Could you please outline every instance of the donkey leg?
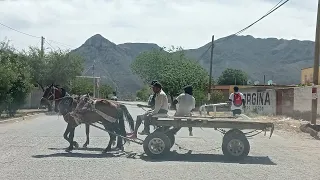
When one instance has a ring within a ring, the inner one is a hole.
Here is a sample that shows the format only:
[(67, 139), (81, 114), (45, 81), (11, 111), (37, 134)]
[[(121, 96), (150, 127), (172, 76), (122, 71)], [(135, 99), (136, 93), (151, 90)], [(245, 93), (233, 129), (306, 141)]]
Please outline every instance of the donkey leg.
[[(73, 128), (68, 124), (65, 131), (63, 135), (64, 139), (68, 141), (70, 143), (71, 143), (70, 140), (70, 130)], [(80, 147), (79, 146), (79, 144), (75, 141), (73, 141), (73, 146), (76, 148)]]
[(89, 124), (85, 124), (85, 126), (86, 130), (85, 128), (86, 134), (86, 141), (83, 146), (84, 148), (88, 147), (86, 146), (89, 145), (89, 134), (90, 130), (89, 132), (90, 128), (90, 125)]
[[(125, 128), (121, 126), (118, 125), (118, 127), (115, 127), (115, 133), (125, 137), (126, 133)], [(124, 151), (123, 140), (124, 139), (120, 137), (116, 137), (118, 138), (117, 140), (117, 144), (116, 148), (120, 150)]]
[(64, 139), (68, 141), (70, 144), (69, 140), (69, 136), (68, 136), (70, 132), (70, 129), (68, 124), (63, 135)]
[(74, 137), (75, 128), (70, 127), (69, 130), (70, 131), (69, 136), (69, 147), (65, 150), (68, 152), (72, 151), (73, 149), (73, 145), (74, 145), (73, 141)]
[(123, 140), (121, 137), (117, 137), (117, 144), (116, 149), (119, 150), (124, 151)]
[(109, 133), (109, 135), (110, 139), (107, 147), (106, 148), (103, 152), (107, 152), (111, 151), (111, 147), (114, 140), (115, 142), (116, 136), (114, 136), (114, 135)]

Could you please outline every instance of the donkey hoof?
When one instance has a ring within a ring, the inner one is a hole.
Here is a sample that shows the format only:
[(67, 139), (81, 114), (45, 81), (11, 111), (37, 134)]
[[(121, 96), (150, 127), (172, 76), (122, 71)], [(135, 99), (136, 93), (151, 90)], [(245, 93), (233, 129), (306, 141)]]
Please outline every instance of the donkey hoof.
[(88, 144), (86, 142), (84, 145), (83, 143), (83, 148), (87, 148)]
[(74, 149), (69, 147), (65, 149), (65, 152), (70, 152)]
[(106, 153), (111, 151), (111, 148), (107, 148), (103, 150), (103, 153)]
[(118, 151), (124, 151), (124, 147), (116, 147), (115, 150)]
[(75, 141), (74, 140), (73, 145), (77, 150), (79, 148), (79, 144)]

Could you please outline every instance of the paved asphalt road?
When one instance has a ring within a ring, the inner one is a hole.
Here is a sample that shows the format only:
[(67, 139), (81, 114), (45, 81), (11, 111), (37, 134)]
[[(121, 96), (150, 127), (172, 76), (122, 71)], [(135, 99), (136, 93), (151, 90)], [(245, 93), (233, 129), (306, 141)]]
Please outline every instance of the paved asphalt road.
[[(128, 158), (124, 155), (120, 156), (109, 154), (101, 154), (102, 149), (106, 147), (108, 140), (108, 134), (98, 129), (91, 128), (91, 143), (87, 149), (74, 150), (73, 153), (67, 153), (63, 150), (68, 144), (62, 137), (66, 124), (61, 117), (55, 115), (49, 116), (44, 115), (34, 119), (18, 122), (0, 124), (0, 179), (6, 180), (31, 179), (29, 180), (42, 179), (48, 180), (53, 179), (104, 179), (120, 180), (125, 179), (134, 180), (148, 179), (152, 180), (175, 179), (191, 180), (198, 179), (225, 179), (254, 179), (282, 179), (320, 179), (320, 148), (319, 141), (306, 137), (290, 135), (278, 132), (270, 139), (262, 135), (257, 136), (249, 140), (251, 144), (251, 151), (248, 158), (240, 163), (231, 163), (225, 162), (220, 149), (222, 135), (214, 130), (194, 128), (194, 137), (189, 137), (186, 129), (179, 132), (176, 142), (181, 145), (194, 151), (188, 155), (186, 150), (178, 150), (165, 160), (161, 161), (152, 161), (145, 157), (136, 155), (136, 159)], [(80, 144), (84, 143), (84, 125), (76, 129), (75, 138)], [(132, 151), (141, 154), (143, 151), (141, 146), (132, 143), (125, 146), (126, 151)], [(134, 117), (144, 112), (143, 110), (133, 106), (127, 106)]]

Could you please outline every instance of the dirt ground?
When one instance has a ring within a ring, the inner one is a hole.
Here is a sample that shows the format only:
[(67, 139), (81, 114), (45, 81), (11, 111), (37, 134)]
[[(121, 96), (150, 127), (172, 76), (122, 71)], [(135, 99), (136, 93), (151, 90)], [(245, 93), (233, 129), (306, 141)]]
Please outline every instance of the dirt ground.
[(48, 110), (44, 109), (20, 109), (20, 111), (19, 109), (14, 117), (8, 117), (6, 113), (5, 115), (4, 113), (0, 115), (0, 120), (14, 118), (20, 117), (28, 115), (31, 115), (42, 112), (46, 112)]
[[(309, 122), (304, 120), (292, 119), (294, 118), (283, 116), (268, 116), (253, 114), (245, 114), (248, 116), (253, 120), (261, 121), (270, 122), (274, 123), (275, 127), (275, 131), (278, 135), (279, 134), (290, 136), (301, 136), (306, 137), (304, 136), (309, 136), (308, 134), (304, 133), (300, 130), (300, 126), (304, 124), (308, 124)], [(217, 112), (215, 115), (216, 116), (222, 117), (225, 116), (231, 116), (231, 113), (227, 112)], [(317, 123), (318, 124), (320, 124), (320, 120), (318, 118)], [(215, 113), (210, 113), (211, 116), (214, 116), (214, 114)]]

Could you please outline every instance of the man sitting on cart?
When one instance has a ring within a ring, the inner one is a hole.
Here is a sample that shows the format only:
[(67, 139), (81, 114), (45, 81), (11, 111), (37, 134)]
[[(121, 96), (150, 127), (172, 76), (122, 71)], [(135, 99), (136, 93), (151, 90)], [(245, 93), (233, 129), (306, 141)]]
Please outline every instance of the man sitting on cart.
[(240, 115), (242, 113), (242, 109), (245, 108), (245, 100), (244, 96), (240, 91), (239, 93), (239, 88), (236, 86), (234, 86), (234, 92), (230, 94), (229, 99), (229, 100), (231, 103), (231, 111), (233, 112), (233, 116), (236, 116), (238, 114)]
[[(174, 116), (178, 117), (191, 116), (191, 112), (195, 109), (195, 99), (193, 96), (193, 89), (191, 85), (184, 87), (184, 93), (182, 93), (173, 101), (173, 105), (175, 105), (175, 107), (178, 103), (178, 108), (176, 108), (176, 112)], [(189, 136), (193, 136), (192, 129), (192, 127), (189, 127)], [(176, 130), (178, 131), (180, 128)]]
[[(143, 120), (144, 122), (144, 130), (140, 133), (138, 134), (143, 135), (150, 134), (150, 127), (149, 122), (152, 117), (153, 116), (159, 114), (159, 115), (162, 114), (166, 115), (168, 112), (168, 98), (166, 94), (162, 89), (162, 85), (158, 82), (154, 82), (152, 86), (153, 91), (156, 95), (155, 100), (155, 105), (153, 110), (150, 110), (145, 113), (145, 114), (137, 116), (137, 119), (135, 128), (134, 132), (130, 135), (128, 136), (131, 138), (136, 138), (138, 129), (142, 122)], [(138, 105), (140, 107), (144, 105)]]
[[(150, 95), (148, 102), (148, 106), (145, 106), (152, 109), (154, 109), (155, 105), (155, 101), (156, 93), (152, 93), (154, 94)], [(159, 81), (155, 80), (151, 82), (151, 87), (157, 82)]]

